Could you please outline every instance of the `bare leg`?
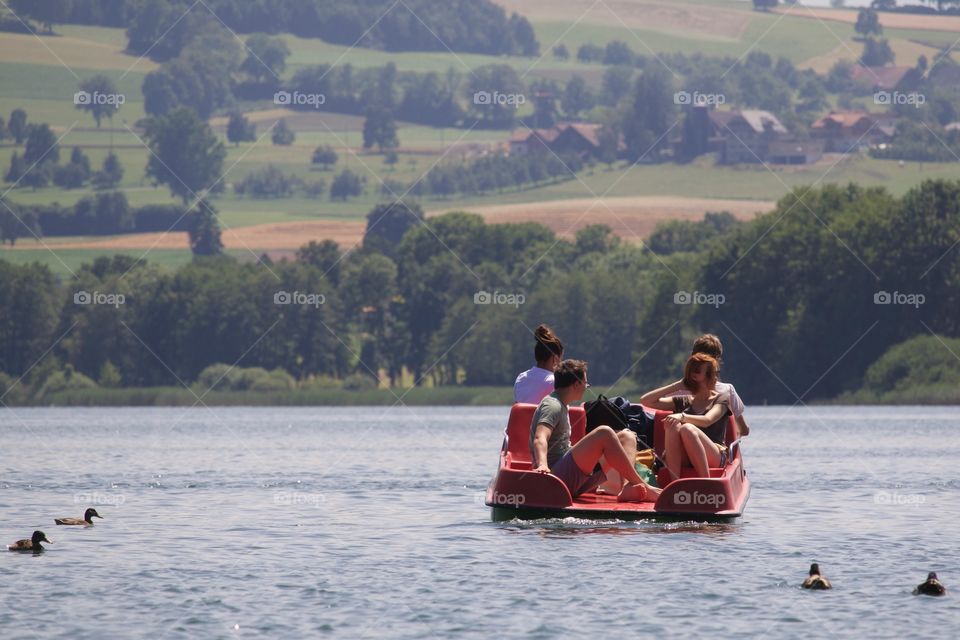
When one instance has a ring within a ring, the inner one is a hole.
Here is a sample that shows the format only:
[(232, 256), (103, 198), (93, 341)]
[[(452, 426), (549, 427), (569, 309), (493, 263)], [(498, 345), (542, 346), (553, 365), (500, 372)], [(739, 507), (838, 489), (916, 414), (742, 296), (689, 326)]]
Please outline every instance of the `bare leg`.
[(702, 430), (691, 424), (685, 424), (679, 429), (684, 448), (693, 466), (698, 477), (709, 478), (709, 466), (719, 466), (720, 456), (716, 446)]
[(664, 451), (665, 459), (665, 463), (672, 481), (679, 478), (683, 462), (686, 458), (683, 444), (680, 433), (681, 425), (665, 425), (664, 431), (665, 441)]
[(621, 444), (617, 435), (609, 426), (600, 426), (582, 438), (571, 450), (574, 461), (583, 473), (591, 473), (594, 466), (603, 456), (609, 465), (629, 482), (633, 484), (643, 482), (633, 466), (633, 460), (629, 459)]
[[(601, 457), (600, 462), (607, 476), (606, 481), (597, 488), (598, 493), (619, 494), (623, 486), (625, 481), (618, 471), (617, 471), (610, 466), (605, 457)], [(625, 429), (617, 432), (618, 440), (629, 458), (636, 460), (637, 444), (636, 434), (631, 429)]]

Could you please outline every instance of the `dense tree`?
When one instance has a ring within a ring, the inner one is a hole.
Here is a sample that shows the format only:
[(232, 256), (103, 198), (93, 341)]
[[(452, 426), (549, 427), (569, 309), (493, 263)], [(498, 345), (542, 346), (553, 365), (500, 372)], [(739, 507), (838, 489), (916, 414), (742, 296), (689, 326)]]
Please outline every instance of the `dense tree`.
[(600, 97), (600, 103), (609, 107), (614, 107), (630, 93), (631, 84), (634, 73), (634, 69), (627, 67), (609, 67), (604, 72)]
[(396, 201), (377, 205), (367, 216), (367, 224), (363, 239), (363, 245), (365, 249), (378, 252), (390, 257), (396, 257), (397, 248), (406, 232), (422, 223), (424, 216), (422, 208), (417, 204), (413, 204), (402, 201)]
[(291, 51), (282, 37), (272, 37), (265, 34), (256, 34), (247, 39), (246, 44), (247, 55), (240, 67), (242, 71), (258, 82), (274, 84), (279, 84), (282, 75), (286, 67), (286, 60)]
[(562, 101), (562, 106), (565, 113), (571, 117), (576, 118), (582, 111), (587, 111), (593, 107), (595, 103), (595, 97), (581, 76), (575, 74), (567, 83), (564, 90)]
[(59, 147), (56, 136), (47, 124), (41, 124), (31, 126), (27, 139), (23, 158), (28, 166), (37, 163), (50, 163), (55, 164), (59, 162)]
[(339, 199), (345, 201), (350, 197), (362, 195), (364, 183), (364, 179), (360, 176), (349, 169), (345, 169), (335, 177), (330, 188), (330, 195), (331, 199)]
[(274, 127), (271, 133), (271, 140), (274, 145), (285, 146), (293, 145), (296, 136), (294, 131), (288, 127), (285, 119), (280, 119)]
[(869, 37), (874, 35), (878, 36), (882, 35), (883, 30), (879, 20), (879, 14), (874, 8), (861, 8), (858, 13), (855, 27), (855, 31), (863, 36)]
[(117, 155), (111, 151), (105, 158), (100, 171), (96, 172), (92, 177), (94, 188), (100, 190), (113, 189), (121, 183), (124, 172), (122, 165)]
[(332, 240), (327, 239), (320, 242), (312, 241), (300, 248), (296, 254), (297, 261), (310, 265), (319, 269), (326, 278), (336, 286), (339, 286), (340, 266), (342, 255), (339, 245)]
[(634, 62), (634, 53), (626, 43), (618, 40), (608, 42), (604, 50), (603, 63), (607, 65), (631, 66)]
[(555, 58), (559, 60), (568, 60), (570, 55), (567, 46), (562, 43), (553, 47), (552, 52)]
[(27, 121), (27, 114), (23, 109), (17, 108), (12, 111), (8, 122), (7, 129), (15, 141), (16, 145), (21, 145), (29, 133), (29, 127)]
[[(0, 370), (17, 378), (28, 373), (29, 369), (47, 352), (56, 338), (55, 332), (58, 322), (63, 299), (57, 286), (55, 277), (46, 266), (35, 263), (19, 266), (0, 260)], [(26, 381), (18, 383), (25, 385)], [(0, 211), (7, 211), (1, 207)]]
[(195, 256), (210, 256), (220, 254), (223, 249), (220, 228), (215, 209), (204, 200), (200, 200), (197, 205), (197, 214), (192, 218), (193, 223), (189, 230), (190, 248)]
[(35, 214), (29, 209), (19, 206), (0, 197), (0, 244), (8, 243), (13, 247), (19, 237), (40, 237), (41, 231)]
[(249, 122), (247, 118), (241, 112), (232, 112), (229, 117), (226, 132), (228, 141), (238, 146), (240, 142), (247, 141), (254, 141), (256, 138), (256, 125)]
[(111, 120), (114, 115), (120, 109), (125, 99), (118, 91), (113, 81), (105, 75), (99, 74), (80, 81), (78, 94), (76, 94), (75, 105), (77, 109), (90, 113), (95, 121), (98, 129), (104, 116)]
[(16, 13), (35, 19), (43, 25), (48, 33), (52, 34), (54, 24), (63, 23), (69, 20), (71, 5), (71, 0), (10, 0), (10, 6)]
[(392, 149), (399, 145), (396, 125), (389, 110), (383, 107), (372, 107), (367, 110), (363, 128), (363, 148), (368, 149), (376, 145), (381, 153), (386, 149)]
[(866, 38), (864, 42), (864, 49), (860, 61), (863, 65), (870, 66), (882, 66), (893, 63), (895, 59), (895, 55), (886, 38), (880, 39)]
[(469, 115), (479, 121), (479, 126), (494, 128), (512, 128), (518, 107), (527, 101), (523, 85), (517, 73), (511, 66), (503, 64), (492, 64), (478, 67), (471, 76), (468, 84), (467, 93), (469, 104)]
[(662, 153), (669, 145), (669, 133), (674, 123), (674, 110), (672, 85), (668, 73), (658, 65), (645, 70), (636, 81), (631, 105), (625, 116), (623, 128), (628, 157), (632, 160), (650, 162), (659, 160)]
[(338, 161), (338, 155), (335, 149), (329, 145), (321, 145), (315, 149), (312, 156), (311, 163), (315, 165), (320, 165), (322, 169), (329, 170)]
[(64, 165), (56, 167), (53, 172), (53, 182), (58, 186), (65, 189), (75, 189), (84, 186), (91, 176), (91, 167), (89, 158), (85, 155), (79, 147), (74, 147), (71, 154), (70, 162)]
[(149, 145), (151, 153), (147, 164), (146, 175), (158, 183), (167, 185), (174, 196), (178, 197), (186, 204), (193, 198), (199, 198), (221, 180), (226, 152), (224, 146), (213, 133), (207, 123), (200, 120), (191, 109), (178, 108), (166, 116), (149, 120), (146, 126), (145, 138)]
[(27, 166), (22, 158), (15, 150), (11, 157), (11, 162), (8, 171), (5, 175), (5, 180), (6, 182), (15, 184), (20, 182), (26, 171)]

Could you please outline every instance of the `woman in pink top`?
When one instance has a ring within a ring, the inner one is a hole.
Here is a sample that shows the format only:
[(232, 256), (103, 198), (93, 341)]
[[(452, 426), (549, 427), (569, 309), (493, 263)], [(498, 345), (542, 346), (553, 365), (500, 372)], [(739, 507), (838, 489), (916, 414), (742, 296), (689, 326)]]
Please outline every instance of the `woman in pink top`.
[(536, 328), (534, 335), (536, 340), (534, 353), (536, 362), (536, 366), (521, 373), (516, 378), (514, 388), (514, 402), (534, 404), (539, 404), (542, 399), (554, 391), (554, 370), (563, 357), (563, 344), (548, 326), (541, 324)]

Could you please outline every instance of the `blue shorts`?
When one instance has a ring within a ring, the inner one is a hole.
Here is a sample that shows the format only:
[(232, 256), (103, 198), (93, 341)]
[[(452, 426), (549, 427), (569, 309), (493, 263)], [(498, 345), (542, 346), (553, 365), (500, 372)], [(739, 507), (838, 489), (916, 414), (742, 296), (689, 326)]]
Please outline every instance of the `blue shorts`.
[(606, 475), (601, 469), (589, 474), (585, 474), (574, 461), (571, 449), (551, 467), (551, 472), (562, 480), (574, 497), (594, 489), (606, 480)]

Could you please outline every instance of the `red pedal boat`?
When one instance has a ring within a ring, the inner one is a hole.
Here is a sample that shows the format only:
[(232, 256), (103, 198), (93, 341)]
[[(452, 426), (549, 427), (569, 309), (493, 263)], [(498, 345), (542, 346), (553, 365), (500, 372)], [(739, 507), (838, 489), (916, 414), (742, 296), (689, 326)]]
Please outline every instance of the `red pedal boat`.
[[(516, 403), (512, 408), (501, 451), (498, 472), (488, 487), (485, 503), (491, 508), (493, 521), (563, 517), (631, 520), (651, 518), (715, 521), (727, 521), (741, 516), (750, 493), (750, 484), (743, 463), (741, 450), (734, 420), (730, 418), (725, 439), (730, 453), (728, 463), (722, 468), (710, 468), (710, 478), (695, 478), (693, 468), (683, 468), (680, 479), (670, 482), (668, 471), (662, 467), (657, 476), (658, 485), (664, 489), (656, 502), (631, 503), (617, 501), (616, 496), (592, 493), (585, 493), (574, 499), (564, 483), (556, 475), (533, 472), (529, 447), (529, 430), (537, 405)], [(583, 407), (570, 406), (569, 411), (571, 426), (571, 441), (575, 444), (585, 433), (586, 419)], [(664, 436), (663, 419), (670, 412), (660, 411), (655, 414), (654, 445), (657, 456), (663, 457)]]

